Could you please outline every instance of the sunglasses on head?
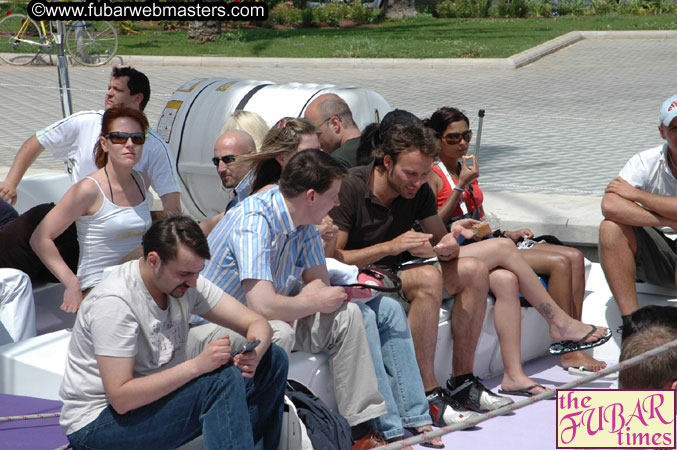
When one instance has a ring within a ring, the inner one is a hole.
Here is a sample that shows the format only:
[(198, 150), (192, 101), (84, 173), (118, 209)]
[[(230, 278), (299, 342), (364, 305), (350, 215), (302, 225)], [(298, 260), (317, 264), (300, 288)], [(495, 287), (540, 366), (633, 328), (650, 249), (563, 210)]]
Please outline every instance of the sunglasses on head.
[(129, 138), (131, 138), (133, 143), (137, 145), (142, 145), (145, 141), (145, 133), (141, 132), (133, 133), (115, 131), (108, 133), (105, 137), (115, 144), (126, 144)]
[(220, 161), (227, 165), (232, 163), (236, 161), (236, 156), (234, 155), (227, 155), (219, 158), (217, 157), (212, 158), (212, 161), (215, 166), (218, 167)]
[(467, 130), (461, 133), (449, 133), (443, 137), (445, 142), (450, 145), (458, 144), (461, 140), (461, 138), (469, 142), (472, 138), (472, 134), (473, 134), (471, 130)]

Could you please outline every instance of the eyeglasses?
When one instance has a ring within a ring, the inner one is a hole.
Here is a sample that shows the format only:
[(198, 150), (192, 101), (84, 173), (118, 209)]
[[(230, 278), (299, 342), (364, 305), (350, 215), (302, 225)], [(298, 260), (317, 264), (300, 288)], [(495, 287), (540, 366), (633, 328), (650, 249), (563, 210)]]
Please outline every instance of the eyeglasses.
[(144, 144), (145, 140), (145, 133), (141, 132), (133, 133), (122, 132), (118, 131), (114, 131), (107, 134), (105, 137), (115, 144), (127, 144), (128, 139), (132, 139), (133, 144), (140, 145)]
[(452, 145), (457, 144), (463, 139), (468, 142), (470, 142), (473, 134), (471, 130), (467, 130), (461, 133), (449, 133), (442, 137), (447, 144)]
[(226, 165), (231, 164), (236, 161), (236, 156), (234, 155), (227, 155), (225, 156), (212, 158), (212, 162), (217, 168), (219, 164), (219, 162), (223, 162)]
[(330, 121), (333, 117), (337, 117), (340, 122), (341, 120), (341, 115), (332, 115), (325, 119), (316, 127), (317, 129), (321, 128), (324, 124)]

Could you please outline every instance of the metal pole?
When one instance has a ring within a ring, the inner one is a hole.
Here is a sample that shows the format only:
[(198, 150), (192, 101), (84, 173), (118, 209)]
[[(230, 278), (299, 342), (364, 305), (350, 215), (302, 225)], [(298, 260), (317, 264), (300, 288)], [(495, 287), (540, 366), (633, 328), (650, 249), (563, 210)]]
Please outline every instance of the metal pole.
[(477, 162), (479, 162), (480, 145), (482, 129), (483, 119), (485, 115), (485, 110), (481, 108), (478, 112), (479, 121), (478, 126), (478, 128), (476, 140), (476, 145), (475, 152), (474, 154)]
[(72, 113), (72, 106), (70, 92), (70, 88), (68, 72), (68, 63), (64, 51), (63, 44), (63, 40), (65, 32), (65, 21), (56, 21), (57, 31), (55, 37), (57, 48), (57, 63), (59, 84), (59, 88), (63, 118), (70, 116)]

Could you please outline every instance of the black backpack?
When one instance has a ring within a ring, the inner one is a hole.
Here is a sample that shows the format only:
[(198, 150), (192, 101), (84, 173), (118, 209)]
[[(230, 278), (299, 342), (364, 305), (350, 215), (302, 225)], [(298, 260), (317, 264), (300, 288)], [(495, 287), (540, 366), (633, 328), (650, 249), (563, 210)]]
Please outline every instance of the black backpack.
[(309, 437), (315, 449), (330, 450), (351, 450), (353, 442), (350, 425), (340, 414), (331, 410), (303, 384), (294, 380), (288, 380), (286, 394), (291, 400), (297, 409), (298, 415), (305, 425)]

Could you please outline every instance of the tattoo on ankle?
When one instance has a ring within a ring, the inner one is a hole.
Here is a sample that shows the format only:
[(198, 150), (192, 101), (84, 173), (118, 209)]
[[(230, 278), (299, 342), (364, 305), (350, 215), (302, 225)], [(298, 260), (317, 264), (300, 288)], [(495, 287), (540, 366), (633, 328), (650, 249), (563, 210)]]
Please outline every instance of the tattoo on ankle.
[(544, 303), (539, 306), (539, 312), (547, 319), (551, 319), (554, 317), (551, 305), (547, 303)]

